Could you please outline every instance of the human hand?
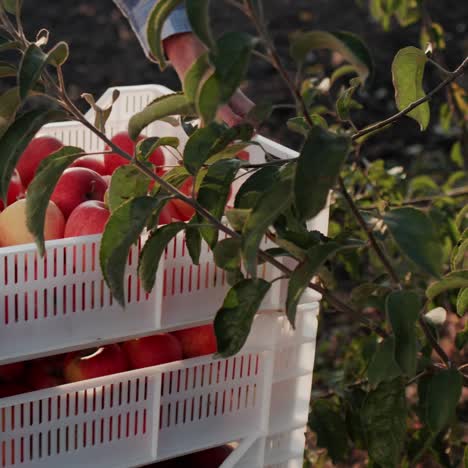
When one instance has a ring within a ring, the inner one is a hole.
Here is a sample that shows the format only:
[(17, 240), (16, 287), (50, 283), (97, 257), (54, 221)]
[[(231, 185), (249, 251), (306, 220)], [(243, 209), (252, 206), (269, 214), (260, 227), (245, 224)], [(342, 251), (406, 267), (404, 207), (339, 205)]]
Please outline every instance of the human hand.
[[(193, 33), (184, 33), (168, 37), (164, 42), (164, 47), (167, 55), (178, 75), (182, 83), (187, 72), (196, 59), (206, 51), (205, 47)], [(238, 89), (228, 103), (220, 108), (218, 112), (218, 118), (231, 126), (237, 125), (244, 120), (248, 113), (254, 106), (253, 102), (249, 99)]]

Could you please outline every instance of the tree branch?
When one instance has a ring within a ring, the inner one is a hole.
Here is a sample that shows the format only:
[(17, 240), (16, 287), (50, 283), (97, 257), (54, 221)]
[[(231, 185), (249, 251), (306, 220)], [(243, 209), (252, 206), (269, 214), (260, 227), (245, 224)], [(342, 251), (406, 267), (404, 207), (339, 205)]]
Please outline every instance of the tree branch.
[(372, 125), (352, 135), (352, 140), (354, 141), (368, 134), (383, 128), (395, 122), (422, 104), (431, 100), (433, 96), (464, 74), (468, 69), (468, 56), (462, 63), (448, 78), (443, 81), (435, 88), (422, 98), (414, 102), (398, 113), (387, 119)]
[(351, 209), (356, 219), (366, 234), (370, 242), (372, 247), (381, 261), (384, 267), (387, 271), (393, 283), (401, 289), (402, 287), (399, 278), (382, 249), (378, 243), (371, 229), (367, 224), (346, 188), (342, 177), (339, 177), (339, 185), (344, 197)]

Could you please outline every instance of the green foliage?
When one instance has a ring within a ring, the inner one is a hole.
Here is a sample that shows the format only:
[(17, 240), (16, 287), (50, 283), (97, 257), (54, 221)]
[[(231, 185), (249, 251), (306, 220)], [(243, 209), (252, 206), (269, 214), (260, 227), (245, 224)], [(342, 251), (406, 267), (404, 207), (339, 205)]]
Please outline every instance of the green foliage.
[(349, 139), (345, 137), (340, 137), (318, 127), (311, 130), (298, 159), (294, 181), (294, 195), (295, 205), (302, 219), (309, 219), (318, 214), (325, 206), (329, 193), (336, 181), (343, 163), (349, 151), (350, 145)]
[[(384, 160), (376, 158), (375, 144), (387, 136), (383, 131), (407, 114), (424, 129), (429, 128), (430, 111), (423, 85), (442, 81), (437, 77), (424, 78), (447, 46), (443, 29), (427, 15), (419, 0), (381, 0), (359, 1), (385, 29), (413, 25), (425, 13), (418, 37), (424, 50), (409, 46), (396, 53), (392, 67), (398, 113), (390, 119), (382, 112), (394, 103), (374, 100), (373, 63), (368, 47), (353, 34), (345, 32), (307, 31), (292, 35), (289, 49), (297, 70), (286, 69), (270, 35), (261, 0), (250, 0), (237, 4), (254, 23), (255, 33), (229, 32), (217, 38), (210, 27), (210, 1), (184, 1), (193, 30), (207, 48), (186, 73), (182, 91), (156, 99), (130, 119), (127, 130), (134, 141), (151, 122), (164, 121), (177, 126), (180, 118), (188, 140), (155, 135), (137, 142), (135, 153), (126, 156), (132, 162), (113, 173), (109, 193), (110, 219), (103, 234), (100, 259), (104, 280), (122, 307), (126, 300), (124, 276), (130, 248), (141, 238), (145, 241), (139, 259), (138, 272), (145, 291), (152, 291), (165, 249), (174, 237), (183, 234), (192, 262), (198, 265), (203, 244), (207, 244), (231, 287), (215, 319), (219, 355), (226, 357), (237, 353), (247, 340), (254, 318), (273, 283), (287, 276), (283, 310), (293, 325), (301, 296), (309, 286), (324, 294), (323, 307), (334, 312), (322, 314), (323, 327), (319, 336), (314, 389), (327, 387), (326, 398), (314, 398), (310, 423), (332, 460), (347, 465), (354, 448), (368, 452), (369, 466), (390, 467), (415, 465), (430, 458), (444, 466), (456, 466), (462, 458), (456, 412), (463, 383), (461, 350), (468, 341), (468, 330), (453, 324), (468, 311), (468, 213), (466, 189), (466, 142), (468, 102), (466, 91), (453, 81), (447, 88), (451, 99), (433, 99), (442, 145), (435, 151), (426, 151), (407, 141), (405, 155), (393, 154)], [(50, 32), (41, 29), (33, 40), (24, 41), (18, 1), (0, 1), (0, 81), (7, 86), (0, 96), (0, 194), (4, 200), (13, 171), (24, 149), (44, 124), (59, 119), (84, 120), (67, 96), (61, 68), (69, 56), (68, 45), (62, 42), (45, 51)], [(297, 111), (283, 120), (283, 114), (274, 114), (285, 130), (294, 132), (299, 156), (286, 161), (266, 153), (264, 161), (257, 157), (261, 147), (252, 124), (266, 121), (277, 107), (260, 95), (245, 121), (232, 128), (217, 120), (219, 108), (227, 103), (247, 77), (250, 61), (259, 58), (269, 61), (286, 82)], [(81, 148), (65, 147), (42, 163), (27, 193), (27, 224), (43, 254), (45, 209), (57, 180), (72, 161), (83, 154)], [(161, 213), (187, 179), (193, 177), (194, 189), (188, 196), (197, 211), (189, 222), (158, 225)], [(183, 0), (161, 0), (153, 7), (147, 26), (150, 50), (163, 69), (166, 64), (160, 35), (166, 18)], [(95, 122), (86, 124), (101, 140), (119, 92), (113, 93), (111, 106), (100, 108), (91, 94), (82, 94), (95, 112)], [(149, 156), (162, 146), (183, 157), (161, 177), (155, 175)], [(316, 217), (329, 202), (331, 215), (328, 237), (316, 231)], [(358, 130), (364, 106), (383, 115), (381, 121)], [(257, 265), (275, 264), (279, 276), (268, 281), (257, 278)], [(237, 158), (240, 151), (256, 144), (251, 162)], [(311, 62), (323, 58), (322, 48), (334, 55), (325, 65)], [(227, 205), (232, 185), (241, 185), (234, 198), (234, 207)], [(445, 351), (437, 344), (443, 335)], [(261, 249), (265, 236), (271, 244)], [(412, 396), (417, 385), (419, 402)]]
[(420, 210), (410, 207), (406, 207), (388, 211), (383, 218), (392, 235), (402, 252), (416, 264), (433, 276), (439, 277), (442, 266), (442, 250), (434, 227), (428, 216)]
[(387, 299), (386, 306), (386, 310), (394, 335), (394, 357), (404, 374), (410, 377), (415, 374), (417, 365), (417, 359), (418, 343), (416, 333), (416, 325), (421, 307), (421, 302), (417, 294), (409, 291), (398, 291), (390, 294)]
[(255, 315), (259, 308), (262, 301), (270, 288), (270, 283), (261, 279), (246, 279), (238, 282), (230, 289), (221, 308), (217, 313), (214, 324), (217, 340), (218, 353), (222, 356), (230, 356), (238, 352), (246, 342)]
[(397, 467), (404, 444), (406, 433), (406, 425), (407, 409), (404, 382), (398, 378), (388, 382), (383, 382), (376, 389), (369, 392), (366, 397), (363, 403), (361, 417), (364, 435), (370, 458), (376, 463), (381, 466), (390, 468)]
[[(422, 85), (427, 58), (423, 51), (414, 47), (408, 47), (399, 51), (395, 57), (392, 66), (392, 73), (395, 90), (395, 95), (397, 106), (400, 111), (404, 109), (414, 102), (426, 96)], [(408, 114), (420, 124), (421, 131), (428, 127), (430, 118), (430, 109), (429, 105), (426, 101)]]

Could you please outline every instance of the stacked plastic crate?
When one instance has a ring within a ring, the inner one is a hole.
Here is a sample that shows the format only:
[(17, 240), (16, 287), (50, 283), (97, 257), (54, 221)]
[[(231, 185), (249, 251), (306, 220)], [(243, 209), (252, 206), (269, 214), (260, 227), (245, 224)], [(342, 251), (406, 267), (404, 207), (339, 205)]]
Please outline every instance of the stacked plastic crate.
[[(0, 399), (0, 467), (75, 467), (98, 464), (102, 467), (126, 467), (139, 466), (234, 441), (236, 449), (222, 466), (242, 468), (301, 468), (314, 359), (319, 296), (309, 293), (301, 306), (295, 331), (280, 312), (285, 284), (275, 282), (256, 319), (249, 339), (242, 352), (232, 358), (215, 360), (208, 356), (118, 374)], [(100, 235), (47, 242), (46, 257), (39, 259), (34, 244), (0, 249), (0, 364), (27, 360), (187, 327), (210, 322), (221, 304), (228, 287), (224, 272), (216, 267), (210, 251), (204, 247), (198, 266), (192, 265), (182, 233), (171, 242), (161, 263), (153, 292), (147, 295), (141, 287), (136, 271), (139, 245), (132, 248), (126, 272), (127, 306), (124, 311), (113, 299), (103, 280), (99, 266)], [(168, 92), (166, 88), (152, 85), (120, 88), (121, 96), (114, 108), (107, 130), (109, 136), (126, 129), (129, 117), (157, 97)], [(80, 123), (65, 122), (46, 126), (40, 133), (57, 137), (66, 144), (78, 146), (90, 152), (103, 151), (103, 143)], [(263, 162), (264, 150), (280, 158), (295, 157), (295, 152), (258, 136), (261, 145), (250, 148), (251, 162)], [(158, 121), (144, 131), (147, 136), (178, 136), (183, 146), (186, 137), (181, 129)], [(325, 233), (329, 215), (325, 209), (309, 226)], [(268, 279), (278, 275), (271, 266), (262, 265), (258, 275)], [(110, 101), (112, 93), (109, 89), (97, 104), (104, 106)], [(86, 118), (94, 118), (91, 110)]]

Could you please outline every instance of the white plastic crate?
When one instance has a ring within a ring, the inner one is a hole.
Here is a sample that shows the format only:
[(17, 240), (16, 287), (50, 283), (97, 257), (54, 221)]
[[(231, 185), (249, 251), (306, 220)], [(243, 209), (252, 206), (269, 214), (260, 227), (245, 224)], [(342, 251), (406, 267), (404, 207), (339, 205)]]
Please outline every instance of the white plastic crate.
[[(100, 468), (125, 468), (142, 465), (237, 440), (241, 442), (238, 448), (223, 464), (223, 468), (259, 468), (291, 456), (298, 456), (300, 441), (297, 434), (292, 436), (271, 434), (271, 417), (270, 413), (271, 393), (275, 381), (282, 378), (284, 368), (276, 366), (278, 344), (283, 343), (284, 331), (289, 328), (283, 316), (276, 313), (264, 313), (256, 317), (250, 337), (242, 352), (230, 359), (216, 360), (209, 356), (104, 377), (7, 398), (0, 400), (0, 467), (44, 467), (51, 468), (95, 466), (98, 459)], [(298, 318), (311, 322), (316, 321), (317, 304), (303, 306)], [(314, 331), (310, 329), (308, 334), (296, 333), (296, 346), (302, 347), (305, 342), (315, 343)], [(294, 392), (286, 388), (282, 398), (286, 401), (294, 398)], [(295, 338), (291, 333), (287, 340), (289, 347), (293, 346)], [(300, 365), (296, 374), (302, 377), (304, 370)], [(310, 388), (304, 388), (304, 393), (310, 392)], [(302, 418), (308, 418), (306, 410)]]
[[(124, 311), (112, 298), (103, 280), (99, 265), (99, 235), (46, 242), (46, 259), (37, 258), (35, 245), (0, 248), (0, 364), (42, 356), (152, 334), (159, 330), (168, 330), (210, 321), (222, 303), (228, 287), (225, 273), (216, 267), (209, 249), (203, 245), (199, 266), (192, 265), (182, 232), (169, 245), (159, 268), (154, 291), (148, 295), (142, 290), (136, 271), (139, 246), (132, 249), (126, 274), (126, 281), (128, 305)], [(122, 95), (115, 105), (106, 130), (108, 137), (126, 129), (130, 117), (152, 100), (168, 92), (167, 88), (155, 85), (118, 88)], [(89, 152), (103, 151), (105, 145), (87, 128), (75, 121), (46, 125), (39, 134), (55, 136), (66, 144), (78, 146)], [(181, 128), (157, 121), (144, 131), (147, 136), (177, 136), (185, 145), (186, 137)], [(282, 307), (285, 283), (277, 280), (262, 305), (263, 311)], [(258, 140), (267, 152), (281, 158), (295, 157), (296, 153), (276, 143), (259, 136)], [(309, 226), (325, 233), (328, 221), (328, 209), (323, 211)], [(263, 162), (266, 156), (260, 147), (254, 146), (249, 149), (252, 162)], [(266, 264), (260, 267), (259, 276), (270, 279), (279, 275), (272, 266)], [(97, 103), (102, 106), (107, 105), (112, 94), (112, 88)], [(318, 295), (309, 292), (308, 301), (320, 299)], [(86, 117), (92, 119), (92, 110)]]

